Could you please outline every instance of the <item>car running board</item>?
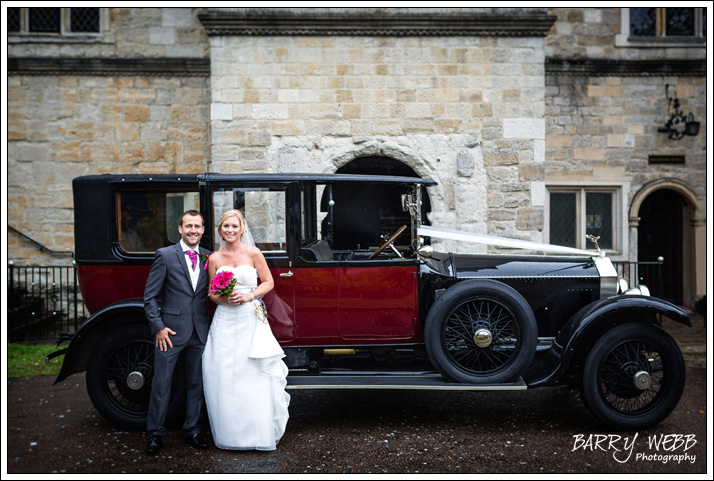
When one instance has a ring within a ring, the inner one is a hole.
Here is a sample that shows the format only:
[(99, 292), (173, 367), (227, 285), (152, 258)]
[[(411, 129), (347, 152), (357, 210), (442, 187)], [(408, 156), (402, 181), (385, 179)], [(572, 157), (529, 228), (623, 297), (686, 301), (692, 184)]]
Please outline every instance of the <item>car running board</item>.
[(522, 378), (510, 383), (486, 384), (465, 384), (445, 381), (440, 375), (420, 375), (398, 376), (389, 375), (381, 376), (336, 375), (308, 376), (300, 375), (296, 376), (288, 376), (286, 389), (404, 389), (427, 390), (458, 390), (469, 391), (500, 390), (526, 390), (527, 386)]

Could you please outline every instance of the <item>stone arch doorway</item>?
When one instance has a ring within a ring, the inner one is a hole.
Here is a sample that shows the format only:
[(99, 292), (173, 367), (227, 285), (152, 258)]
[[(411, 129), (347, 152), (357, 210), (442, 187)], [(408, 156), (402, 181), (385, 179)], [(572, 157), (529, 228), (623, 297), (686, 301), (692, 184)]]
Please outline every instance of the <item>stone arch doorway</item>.
[[(342, 186), (333, 186), (332, 193), (334, 204), (334, 223), (331, 244), (334, 249), (365, 249), (378, 246), (382, 243), (380, 236), (393, 234), (403, 225), (410, 226), (410, 215), (402, 209), (402, 195), (404, 191), (398, 186), (358, 186), (346, 185)], [(419, 177), (413, 169), (398, 160), (382, 156), (367, 156), (357, 158), (338, 169), (335, 173)], [(426, 213), (431, 210), (428, 192), (423, 188), (422, 195), (423, 202), (422, 222), (427, 223)], [(408, 229), (395, 240), (395, 245), (404, 248), (408, 247), (411, 239)], [(322, 210), (326, 210), (328, 199), (325, 194), (321, 200)], [(363, 220), (358, 223), (354, 222), (355, 217)], [(349, 218), (349, 222), (340, 221)], [(358, 197), (360, 202), (354, 202)]]
[(692, 236), (691, 229), (695, 206), (694, 199), (689, 197), (690, 190), (679, 183), (666, 182), (648, 186), (636, 198), (638, 223), (637, 241), (639, 262), (648, 262), (655, 261), (661, 256), (664, 260), (660, 273), (656, 266), (641, 266), (640, 275), (642, 282), (648, 286), (654, 296), (660, 297), (682, 306), (685, 299), (691, 299), (693, 271), (696, 267), (693, 261)]

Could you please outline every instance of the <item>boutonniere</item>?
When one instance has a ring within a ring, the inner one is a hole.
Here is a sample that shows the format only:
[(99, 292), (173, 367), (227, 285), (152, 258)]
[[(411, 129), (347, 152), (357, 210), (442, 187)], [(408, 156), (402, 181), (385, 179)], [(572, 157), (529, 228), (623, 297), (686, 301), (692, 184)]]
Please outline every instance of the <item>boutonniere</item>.
[(201, 261), (203, 264), (203, 269), (206, 270), (207, 270), (208, 266), (208, 260), (209, 256), (204, 253), (201, 253)]

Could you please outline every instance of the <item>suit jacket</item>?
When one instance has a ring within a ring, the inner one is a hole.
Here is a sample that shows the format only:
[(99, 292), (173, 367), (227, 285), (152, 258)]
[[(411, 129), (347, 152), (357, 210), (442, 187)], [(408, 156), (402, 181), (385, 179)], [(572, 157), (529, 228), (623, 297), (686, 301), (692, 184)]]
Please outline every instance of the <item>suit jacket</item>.
[[(153, 334), (167, 326), (177, 333), (170, 337), (172, 344), (179, 345), (187, 342), (195, 329), (201, 341), (205, 344), (210, 324), (207, 313), (208, 274), (200, 261), (200, 254), (211, 254), (199, 246), (199, 262), (197, 266), (199, 277), (195, 292), (192, 286), (185, 255), (179, 242), (177, 244), (157, 250), (147, 281), (144, 294), (144, 309)], [(162, 303), (158, 302), (161, 295)]]

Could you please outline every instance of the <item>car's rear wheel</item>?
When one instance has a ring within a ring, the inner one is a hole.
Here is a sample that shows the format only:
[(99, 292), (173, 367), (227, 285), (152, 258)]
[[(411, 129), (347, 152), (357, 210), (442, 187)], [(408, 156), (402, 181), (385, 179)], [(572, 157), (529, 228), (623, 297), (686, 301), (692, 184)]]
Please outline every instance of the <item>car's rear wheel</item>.
[(681, 352), (676, 342), (662, 329), (654, 325), (642, 323), (628, 323), (616, 327), (607, 332), (594, 344), (583, 366), (580, 381), (580, 391), (584, 402), (593, 415), (610, 428), (621, 430), (640, 430), (654, 426), (665, 418), (674, 410), (683, 392), (686, 370)]
[[(154, 371), (154, 358), (155, 344), (148, 326), (136, 325), (129, 325), (111, 331), (97, 344), (90, 358), (86, 373), (87, 390), (92, 403), (100, 414), (113, 424), (123, 429), (134, 430), (146, 430), (146, 420)], [(172, 395), (167, 416), (168, 420), (175, 418), (182, 411), (183, 397), (175, 394), (183, 389), (181, 377), (178, 366), (173, 378)]]
[(537, 341), (537, 328), (534, 315), (528, 304), (516, 290), (496, 280), (483, 279), (462, 282), (450, 288), (434, 303), (427, 317), (425, 331), (425, 340), (430, 359), (435, 368), (446, 378), (455, 381), (480, 384), (509, 382), (515, 380), (531, 363), (535, 353)]

